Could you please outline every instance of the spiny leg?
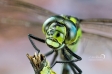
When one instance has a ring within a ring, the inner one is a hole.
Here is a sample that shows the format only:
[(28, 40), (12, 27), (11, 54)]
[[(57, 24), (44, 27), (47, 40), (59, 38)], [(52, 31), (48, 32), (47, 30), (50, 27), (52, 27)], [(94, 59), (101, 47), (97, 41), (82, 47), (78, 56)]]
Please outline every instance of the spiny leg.
[[(43, 39), (41, 39), (32, 35), (33, 34), (29, 34), (28, 37), (32, 45), (35, 49), (36, 50), (37, 50), (39, 54), (40, 50), (37, 48), (32, 40), (33, 39), (37, 40), (41, 42), (45, 43), (45, 40)], [(31, 38), (32, 38), (32, 39), (31, 40)]]
[(82, 58), (81, 57), (77, 55), (73, 52), (66, 46), (65, 49), (73, 56), (78, 59), (78, 61), (82, 60)]
[[(58, 55), (58, 51), (55, 51), (55, 54), (53, 58), (51, 63), (51, 67), (52, 67), (57, 63), (66, 63), (77, 62), (78, 60), (77, 59), (73, 60), (63, 61), (55, 61)], [(63, 49), (62, 48), (62, 50), (63, 50)]]
[[(43, 43), (45, 43), (45, 40), (34, 36), (31, 34), (28, 35), (28, 36), (31, 43), (35, 49), (39, 52), (41, 51), (37, 48), (32, 40), (33, 39)], [(47, 56), (51, 55), (54, 51), (55, 50), (51, 50), (51, 51), (45, 54), (45, 56)], [(31, 38), (32, 38), (32, 39), (31, 40)]]
[(50, 55), (55, 51), (53, 50), (49, 51), (48, 53), (44, 54), (46, 57)]
[(77, 62), (75, 60), (72, 60), (68, 61), (55, 61), (51, 67), (51, 68), (57, 63), (66, 63)]
[(29, 34), (28, 37), (32, 38), (43, 43), (45, 43), (45, 40), (34, 36), (35, 35)]
[[(29, 34), (28, 36), (31, 43), (35, 49), (39, 52), (41, 51), (36, 47), (34, 43), (31, 39), (32, 38), (41, 42), (45, 43), (45, 40), (43, 39), (41, 39), (32, 35), (33, 34)], [(55, 54), (51, 63), (51, 66), (53, 64), (56, 58), (57, 58), (58, 52), (55, 53), (57, 54)], [(45, 54), (45, 56), (47, 56), (51, 55), (54, 51), (55, 50), (51, 50), (51, 51)]]
[[(72, 63), (70, 65), (74, 73), (74, 74), (81, 74), (82, 72), (81, 69), (75, 63)], [(68, 55), (65, 56), (67, 59), (70, 60), (70, 58), (67, 58), (68, 57)], [(75, 70), (75, 73), (73, 69), (74, 68), (77, 69)], [(78, 73), (77, 72), (78, 71)], [(67, 56), (67, 57), (66, 56)], [(77, 71), (76, 70), (77, 70)]]
[(58, 55), (58, 51), (55, 51), (55, 56), (54, 54), (51, 64), (52, 66), (55, 61)]
[[(78, 61), (82, 60), (82, 58), (74, 53), (67, 47), (65, 47), (68, 52), (73, 56), (76, 58), (77, 58)], [(74, 63), (72, 63), (72, 67), (73, 65), (77, 70), (79, 73), (80, 74), (82, 73), (82, 70)], [(67, 54), (66, 56), (68, 56)], [(68, 59), (69, 59), (69, 58), (68, 57)]]
[[(66, 55), (68, 54), (66, 54), (64, 49), (62, 49), (62, 54), (63, 54), (65, 59), (67, 60), (71, 60), (69, 59), (70, 57)], [(70, 67), (74, 73), (75, 74), (77, 74), (76, 70), (74, 68), (70, 62), (69, 65)], [(67, 68), (65, 67), (62, 69), (67, 70)], [(69, 70), (68, 69), (68, 71), (69, 71)]]

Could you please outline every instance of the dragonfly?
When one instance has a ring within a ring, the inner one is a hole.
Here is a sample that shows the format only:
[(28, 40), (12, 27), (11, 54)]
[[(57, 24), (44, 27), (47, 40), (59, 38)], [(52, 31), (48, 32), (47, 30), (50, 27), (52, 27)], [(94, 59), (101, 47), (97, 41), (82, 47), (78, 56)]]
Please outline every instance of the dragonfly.
[[(74, 65), (73, 61), (76, 62), (82, 60), (82, 58), (76, 54), (74, 52), (76, 51), (78, 43), (79, 43), (79, 40), (82, 35), (81, 28), (80, 30), (79, 24), (79, 20), (76, 18), (71, 16), (63, 15), (55, 15), (57, 16), (53, 16), (45, 21), (45, 24), (44, 22), (42, 29), (43, 27), (43, 32), (44, 32), (46, 36), (46, 40), (33, 36), (35, 35), (29, 34), (28, 36), (30, 41), (32, 45), (35, 49), (36, 50), (39, 52), (41, 51), (37, 48), (32, 40), (33, 39), (43, 43), (46, 43), (52, 50), (44, 55), (46, 56), (46, 57), (54, 53), (55, 53), (55, 54), (52, 60), (51, 64), (51, 68), (57, 63), (69, 63), (70, 66), (73, 71), (74, 74), (80, 74), (82, 73), (81, 69), (75, 64)], [(58, 54), (60, 50), (63, 57), (64, 58), (69, 62), (63, 61), (55, 61), (58, 55)], [(73, 60), (70, 59), (72, 56), (76, 58), (77, 59)], [(65, 68), (68, 66), (63, 67)], [(77, 72), (78, 70), (78, 73)]]
[[(101, 50), (104, 50), (105, 47), (108, 51), (112, 52), (111, 51), (111, 47), (112, 49), (111, 44), (112, 43), (111, 40), (112, 36), (111, 31), (112, 33), (111, 26), (112, 20), (110, 19), (81, 19), (82, 21), (81, 20), (80, 25), (82, 32), (83, 32), (81, 41), (82, 45), (83, 50), (82, 48), (81, 52), (87, 54), (92, 54), (92, 51), (93, 53), (96, 49), (97, 52)], [(20, 22), (17, 24), (21, 24), (22, 21), (22, 25), (29, 26), (34, 26), (38, 27), (42, 26), (42, 24), (45, 20), (51, 16), (56, 15), (55, 13), (49, 12), (49, 11), (39, 7), (32, 4), (16, 0), (14, 1), (15, 0), (11, 0), (8, 5), (3, 7), (6, 8), (4, 7), (10, 8), (13, 10), (9, 10), (11, 13), (17, 13), (15, 12), (11, 12), (11, 11), (15, 10), (19, 10), (21, 13), (25, 15), (28, 14), (33, 15), (29, 12), (32, 12), (33, 14), (34, 15), (39, 17), (35, 19), (37, 20), (33, 19), (30, 19), (30, 20), (26, 18), (23, 18), (26, 20), (15, 19), (8, 17), (9, 18), (4, 18), (4, 19), (9, 22), (6, 23), (13, 25), (14, 25), (16, 24), (11, 22)], [(7, 12), (8, 11), (2, 8), (1, 10), (2, 10), (6, 11), (7, 14)], [(91, 48), (94, 44), (95, 47)], [(5, 22), (1, 22), (2, 24)], [(41, 12), (46, 11), (43, 13)], [(96, 45), (101, 44), (98, 46)], [(11, 15), (14, 16), (16, 15)], [(19, 18), (21, 17), (16, 17)], [(1, 19), (3, 20), (3, 18)], [(17, 6), (17, 9), (16, 8)], [(40, 24), (37, 24), (38, 23)]]

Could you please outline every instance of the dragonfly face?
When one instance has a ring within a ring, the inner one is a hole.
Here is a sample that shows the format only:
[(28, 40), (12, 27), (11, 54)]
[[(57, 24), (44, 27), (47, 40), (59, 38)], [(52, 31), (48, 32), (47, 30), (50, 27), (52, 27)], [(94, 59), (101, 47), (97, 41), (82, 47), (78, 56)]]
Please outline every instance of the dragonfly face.
[(55, 23), (52, 23), (46, 31), (46, 44), (50, 47), (56, 49), (62, 48), (63, 47), (66, 34), (66, 27), (61, 24), (57, 23), (53, 22)]
[(76, 27), (80, 24), (77, 24), (78, 20), (76, 18), (64, 16), (54, 16), (50, 18), (45, 21), (42, 28), (43, 32), (46, 36), (46, 44), (50, 47), (54, 49), (62, 49), (65, 45), (69, 45), (73, 43), (78, 40), (79, 34), (78, 27)]

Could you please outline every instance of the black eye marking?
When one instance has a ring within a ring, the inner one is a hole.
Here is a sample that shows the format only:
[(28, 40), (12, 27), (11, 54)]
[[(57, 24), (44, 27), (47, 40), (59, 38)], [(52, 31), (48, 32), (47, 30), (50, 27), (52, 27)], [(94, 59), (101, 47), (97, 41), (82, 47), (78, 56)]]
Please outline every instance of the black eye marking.
[(57, 32), (56, 37), (59, 37), (60, 35), (60, 33), (58, 33)]

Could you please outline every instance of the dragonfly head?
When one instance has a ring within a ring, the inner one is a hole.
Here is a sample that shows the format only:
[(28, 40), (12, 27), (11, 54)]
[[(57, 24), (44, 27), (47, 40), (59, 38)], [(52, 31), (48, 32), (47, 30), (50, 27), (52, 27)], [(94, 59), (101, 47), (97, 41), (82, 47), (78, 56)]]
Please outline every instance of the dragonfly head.
[(43, 32), (46, 36), (46, 44), (50, 47), (55, 49), (59, 49), (63, 48), (66, 44), (69, 44), (73, 42), (75, 38), (77, 33), (77, 29), (75, 25), (72, 21), (61, 16), (57, 15), (58, 16), (54, 16), (47, 19), (44, 23), (42, 27)]

